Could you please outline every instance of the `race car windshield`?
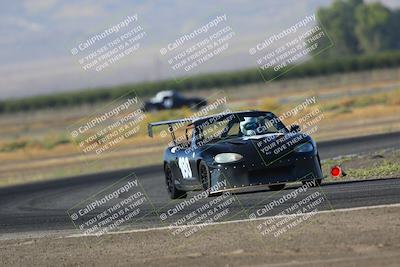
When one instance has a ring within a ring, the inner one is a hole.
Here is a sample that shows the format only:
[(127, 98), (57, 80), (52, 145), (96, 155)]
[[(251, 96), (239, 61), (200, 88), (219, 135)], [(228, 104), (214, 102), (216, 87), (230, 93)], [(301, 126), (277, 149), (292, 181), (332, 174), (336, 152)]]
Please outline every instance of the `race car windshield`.
[(244, 137), (268, 134), (273, 133), (284, 133), (288, 131), (284, 125), (280, 122), (278, 118), (271, 114), (268, 114), (260, 116), (259, 114), (253, 115), (246, 115), (241, 116), (233, 115), (217, 120), (210, 119), (207, 121), (203, 122), (196, 127), (196, 131), (197, 141), (204, 143), (208, 143), (217, 142), (221, 140)]

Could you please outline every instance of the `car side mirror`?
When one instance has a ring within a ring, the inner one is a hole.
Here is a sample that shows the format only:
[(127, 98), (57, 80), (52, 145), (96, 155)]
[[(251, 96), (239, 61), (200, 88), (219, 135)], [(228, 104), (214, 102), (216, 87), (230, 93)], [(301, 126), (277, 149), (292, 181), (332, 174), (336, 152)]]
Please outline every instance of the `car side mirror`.
[(290, 130), (290, 132), (300, 132), (301, 130), (299, 125), (291, 125)]

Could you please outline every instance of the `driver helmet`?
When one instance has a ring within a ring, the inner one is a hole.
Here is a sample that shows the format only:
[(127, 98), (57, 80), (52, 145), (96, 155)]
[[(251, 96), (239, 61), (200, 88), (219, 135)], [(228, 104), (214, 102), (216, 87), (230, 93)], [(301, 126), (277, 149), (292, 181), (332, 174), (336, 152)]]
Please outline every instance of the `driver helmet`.
[(264, 118), (260, 117), (259, 118), (255, 117), (244, 117), (244, 121), (241, 121), (240, 123), (240, 127), (241, 133), (245, 136), (251, 136), (259, 134), (264, 134), (266, 130), (265, 127), (261, 127), (266, 124)]
[(252, 136), (257, 134), (258, 122), (256, 117), (244, 117), (244, 121), (241, 121), (240, 123), (240, 127), (241, 133), (245, 136)]

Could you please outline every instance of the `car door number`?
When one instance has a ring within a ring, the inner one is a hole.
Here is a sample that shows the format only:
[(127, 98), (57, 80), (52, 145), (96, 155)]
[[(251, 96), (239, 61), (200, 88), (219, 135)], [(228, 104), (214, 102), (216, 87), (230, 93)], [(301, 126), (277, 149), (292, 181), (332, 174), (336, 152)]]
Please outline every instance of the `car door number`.
[(179, 157), (178, 160), (178, 164), (181, 171), (182, 175), (184, 179), (187, 179), (192, 177), (192, 172), (191, 167), (189, 162), (189, 158), (185, 157)]

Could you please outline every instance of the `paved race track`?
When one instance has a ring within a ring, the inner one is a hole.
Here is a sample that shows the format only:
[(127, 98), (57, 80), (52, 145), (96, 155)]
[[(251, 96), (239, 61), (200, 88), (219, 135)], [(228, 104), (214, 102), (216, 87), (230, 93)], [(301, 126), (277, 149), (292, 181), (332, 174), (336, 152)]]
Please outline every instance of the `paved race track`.
[[(130, 173), (135, 172), (150, 201), (145, 202), (141, 207), (141, 219), (133, 221), (129, 227), (142, 228), (161, 226), (171, 223), (174, 219), (164, 221), (160, 220), (160, 214), (165, 213), (183, 200), (170, 201), (166, 192), (162, 170), (161, 166), (154, 166), (133, 170), (121, 170), (96, 174), (86, 175), (54, 181), (11, 187), (0, 189), (0, 233), (9, 233), (29, 231), (54, 230), (73, 229), (74, 226), (66, 211), (79, 202), (100, 191)], [(309, 195), (317, 193), (325, 199), (318, 209), (322, 210), (356, 207), (386, 204), (400, 203), (400, 179), (388, 179), (386, 180), (377, 180), (324, 184), (320, 187), (312, 188), (307, 191)], [(318, 143), (321, 159), (331, 158), (336, 156), (375, 151), (386, 148), (400, 148), (400, 133), (389, 133), (391, 134), (376, 135), (324, 142)], [(293, 192), (300, 185), (292, 185), (279, 192), (275, 192), (267, 190), (260, 192), (248, 194), (237, 194), (230, 196), (235, 200), (229, 206), (229, 214), (220, 220), (234, 220), (248, 217), (250, 213), (255, 213), (271, 202)], [(211, 199), (202, 199), (176, 215), (176, 219), (183, 216), (200, 207)], [(294, 204), (296, 200), (291, 199), (263, 215), (274, 215)], [(195, 193), (191, 193), (188, 198), (194, 197)]]

